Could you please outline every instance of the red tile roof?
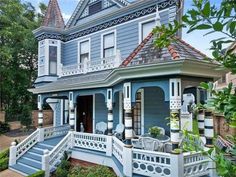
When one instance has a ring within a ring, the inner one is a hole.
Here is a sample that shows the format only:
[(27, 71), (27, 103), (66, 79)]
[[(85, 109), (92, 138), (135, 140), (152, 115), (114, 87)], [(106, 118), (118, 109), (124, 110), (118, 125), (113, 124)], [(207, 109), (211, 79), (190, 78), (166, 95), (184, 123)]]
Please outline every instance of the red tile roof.
[(48, 6), (46, 14), (44, 19), (43, 22), (42, 26), (45, 26), (57, 28), (64, 28), (65, 25), (64, 22), (59, 6), (57, 0), (50, 0)]

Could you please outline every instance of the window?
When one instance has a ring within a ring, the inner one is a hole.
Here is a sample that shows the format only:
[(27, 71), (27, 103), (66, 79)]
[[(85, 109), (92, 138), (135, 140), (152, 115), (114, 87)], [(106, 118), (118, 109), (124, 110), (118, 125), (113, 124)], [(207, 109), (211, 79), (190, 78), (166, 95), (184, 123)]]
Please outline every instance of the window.
[(57, 46), (49, 46), (49, 74), (51, 74), (56, 75), (57, 73)]
[(103, 36), (103, 58), (105, 58), (110, 57), (115, 55), (115, 33), (113, 32), (114, 33), (110, 33)]
[(102, 1), (100, 1), (96, 3), (89, 6), (89, 15), (95, 14), (96, 13), (102, 10)]
[(142, 108), (142, 102), (141, 104), (142, 98), (141, 100), (142, 96), (142, 92), (140, 91), (139, 90), (136, 94), (136, 100), (135, 104), (133, 108), (133, 127), (136, 135), (141, 135), (141, 120), (142, 114), (141, 116)]
[(149, 34), (155, 26), (155, 20), (153, 20), (151, 21), (142, 23), (141, 26), (141, 40), (144, 40)]
[(89, 40), (85, 40), (87, 41), (80, 42), (79, 48), (80, 52), (79, 50), (80, 54), (80, 57), (79, 55), (80, 59), (79, 58), (80, 61), (78, 62), (83, 63), (87, 60), (88, 62), (89, 58), (89, 49), (90, 47)]

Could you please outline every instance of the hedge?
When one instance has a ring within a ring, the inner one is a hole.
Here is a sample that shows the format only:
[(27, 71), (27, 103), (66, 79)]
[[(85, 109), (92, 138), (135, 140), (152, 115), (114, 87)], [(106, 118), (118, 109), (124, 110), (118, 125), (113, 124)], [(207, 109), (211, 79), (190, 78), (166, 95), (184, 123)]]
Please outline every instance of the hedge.
[(45, 175), (45, 171), (41, 170), (37, 172), (27, 177), (44, 177)]
[(9, 148), (7, 149), (3, 150), (5, 151), (0, 152), (0, 171), (2, 171), (8, 168), (9, 158)]

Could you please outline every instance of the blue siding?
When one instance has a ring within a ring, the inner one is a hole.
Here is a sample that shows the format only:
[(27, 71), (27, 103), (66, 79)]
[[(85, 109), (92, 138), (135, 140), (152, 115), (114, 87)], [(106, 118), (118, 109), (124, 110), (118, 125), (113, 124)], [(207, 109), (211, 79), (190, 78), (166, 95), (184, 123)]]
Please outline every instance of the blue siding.
[(159, 126), (165, 128), (167, 136), (168, 135), (170, 134), (169, 129), (170, 129), (168, 124), (169, 120), (166, 120), (166, 117), (169, 117), (169, 103), (164, 101), (164, 93), (162, 89), (155, 87), (157, 88), (151, 87), (153, 88), (145, 88), (144, 91), (144, 132), (147, 133), (149, 128), (153, 126)]
[[(92, 39), (91, 40), (91, 60), (99, 60), (101, 57), (101, 34), (111, 31), (115, 29), (116, 29), (117, 38), (116, 39), (117, 48), (121, 53), (122, 59), (124, 59), (136, 48), (139, 43), (139, 24), (140, 22), (155, 18), (155, 13), (151, 15), (143, 18), (114, 27), (111, 28), (97, 33), (86, 36), (84, 36), (75, 40), (64, 43), (62, 49), (63, 49), (62, 54), (62, 62), (65, 66), (66, 65), (76, 64), (78, 59), (78, 41), (88, 38)], [(170, 10), (165, 10), (160, 13), (161, 20), (161, 24), (168, 24), (169, 22), (169, 18), (173, 16), (173, 10), (169, 11)], [(171, 11), (171, 15), (170, 16), (168, 15)]]
[(101, 94), (96, 94), (95, 97), (95, 124), (102, 121), (105, 122), (107, 122), (107, 112), (108, 112), (105, 101), (105, 97)]

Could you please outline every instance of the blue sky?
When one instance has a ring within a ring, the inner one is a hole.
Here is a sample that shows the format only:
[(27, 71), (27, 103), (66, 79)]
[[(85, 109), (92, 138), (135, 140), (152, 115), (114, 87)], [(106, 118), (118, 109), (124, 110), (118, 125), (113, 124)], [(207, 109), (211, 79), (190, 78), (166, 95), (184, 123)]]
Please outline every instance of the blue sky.
[[(184, 29), (183, 32), (183, 39), (197, 49), (209, 56), (211, 56), (211, 52), (209, 50), (210, 46), (210, 42), (213, 38), (214, 39), (221, 37), (221, 35), (219, 34), (215, 34), (206, 36), (202, 36), (206, 33), (202, 31), (193, 32), (189, 34), (186, 33), (187, 29)], [(73, 12), (77, 5), (80, 0), (58, 0), (62, 13), (63, 16), (66, 22), (69, 18), (70, 18), (70, 16)], [(21, 0), (31, 2), (37, 9), (39, 2), (44, 2), (42, 3), (48, 4), (49, 0)], [(192, 0), (185, 0), (184, 10), (186, 11), (191, 8), (192, 4)], [(222, 1), (218, 0), (210, 0), (212, 4), (215, 4), (217, 5)], [(131, 1), (133, 0), (129, 0)]]

